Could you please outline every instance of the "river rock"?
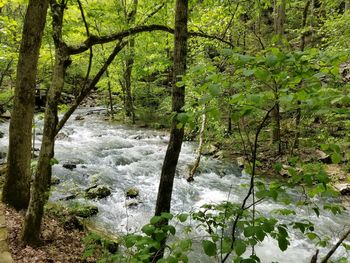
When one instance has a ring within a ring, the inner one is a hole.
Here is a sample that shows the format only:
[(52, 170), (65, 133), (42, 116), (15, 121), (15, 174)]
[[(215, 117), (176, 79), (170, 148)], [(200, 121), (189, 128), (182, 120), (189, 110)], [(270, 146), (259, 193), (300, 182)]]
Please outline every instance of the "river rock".
[(348, 183), (337, 183), (333, 186), (343, 195), (350, 196), (350, 184)]
[(57, 140), (62, 140), (68, 137), (68, 135), (63, 132), (61, 132), (57, 134), (55, 138)]
[(0, 138), (3, 138), (4, 137), (4, 133), (0, 131)]
[(131, 198), (135, 198), (139, 196), (139, 189), (134, 187), (133, 188), (129, 188), (126, 192), (126, 197)]
[(107, 186), (99, 185), (100, 186), (93, 187), (86, 191), (86, 197), (89, 199), (101, 199), (106, 197), (112, 194), (111, 193), (110, 189)]
[(132, 200), (130, 200), (126, 202), (126, 206), (129, 208), (137, 207), (139, 205), (139, 201), (138, 201), (134, 199)]
[(202, 155), (207, 156), (214, 155), (217, 151), (218, 153), (219, 148), (217, 146), (213, 145), (211, 145), (204, 147), (204, 148), (202, 152)]
[(8, 111), (6, 111), (0, 116), (5, 119), (10, 119), (11, 118), (11, 114), (10, 111), (6, 110)]
[(77, 166), (76, 164), (72, 163), (66, 163), (62, 165), (64, 168), (71, 170), (75, 169)]
[(244, 169), (246, 162), (245, 158), (242, 156), (236, 158), (236, 162), (239, 168)]
[(54, 176), (52, 176), (51, 181), (51, 185), (58, 185), (60, 183), (60, 179), (58, 177)]
[(80, 120), (84, 120), (84, 117), (79, 115), (75, 117), (76, 118), (74, 119), (79, 121)]
[(317, 160), (323, 162), (321, 163), (330, 164), (332, 163), (332, 160), (330, 156), (324, 152), (320, 150), (316, 150), (315, 153)]
[(79, 206), (75, 208), (73, 208), (71, 212), (72, 214), (83, 218), (87, 218), (97, 214), (98, 212), (98, 208), (97, 206), (89, 205), (82, 205), (84, 206)]

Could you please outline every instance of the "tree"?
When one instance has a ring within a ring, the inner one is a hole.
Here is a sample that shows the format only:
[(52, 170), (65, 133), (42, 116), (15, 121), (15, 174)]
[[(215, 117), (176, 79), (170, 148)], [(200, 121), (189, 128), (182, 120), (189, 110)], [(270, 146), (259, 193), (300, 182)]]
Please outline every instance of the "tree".
[(28, 204), (30, 195), (31, 165), (31, 139), (32, 121), (34, 113), (34, 105), (35, 87), (39, 54), (43, 31), (45, 24), (48, 4), (48, 0), (30, 0), (28, 6), (25, 17), (16, 76), (17, 76), (14, 101), (12, 116), (10, 124), (9, 150), (8, 155), (8, 170), (6, 175), (3, 193), (3, 201), (18, 209), (26, 208)]
[(165, 157), (162, 168), (156, 206), (155, 215), (159, 215), (163, 212), (169, 212), (174, 178), (179, 155), (181, 150), (184, 132), (184, 126), (179, 127), (178, 114), (182, 112), (182, 108), (185, 104), (185, 89), (184, 85), (179, 83), (185, 73), (186, 69), (187, 42), (188, 34), (187, 30), (188, 8), (188, 0), (177, 0), (176, 3), (175, 26), (174, 55), (174, 62), (173, 60), (174, 67), (172, 89), (172, 110), (175, 115), (174, 116), (172, 122), (170, 134), (170, 138)]
[[(124, 62), (124, 66), (123, 79), (121, 82), (124, 95), (124, 104), (126, 116), (131, 119), (133, 124), (135, 123), (135, 115), (133, 102), (133, 98), (131, 88), (131, 78), (134, 61), (135, 38), (131, 38), (128, 43), (127, 52), (127, 56)], [(125, 2), (124, 9), (125, 17), (128, 25), (135, 23), (136, 14), (137, 10), (138, 0), (133, 0), (132, 9), (128, 14), (127, 7)]]

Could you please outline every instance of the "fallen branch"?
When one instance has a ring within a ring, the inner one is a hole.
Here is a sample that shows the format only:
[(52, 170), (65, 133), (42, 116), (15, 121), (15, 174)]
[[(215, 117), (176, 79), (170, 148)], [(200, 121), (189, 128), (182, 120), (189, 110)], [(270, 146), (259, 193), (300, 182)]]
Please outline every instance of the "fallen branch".
[(329, 258), (333, 255), (338, 248), (349, 235), (350, 233), (350, 227), (345, 234), (344, 232), (344, 234), (332, 248), (322, 260), (321, 263), (325, 263), (328, 262)]

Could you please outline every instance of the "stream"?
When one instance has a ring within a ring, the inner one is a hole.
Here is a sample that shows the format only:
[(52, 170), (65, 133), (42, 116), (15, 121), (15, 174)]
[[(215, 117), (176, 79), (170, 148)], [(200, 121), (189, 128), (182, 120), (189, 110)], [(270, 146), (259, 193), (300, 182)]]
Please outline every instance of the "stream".
[[(105, 120), (105, 111), (101, 108), (78, 109), (56, 139), (55, 157), (60, 163), (53, 166), (53, 174), (59, 178), (61, 183), (54, 187), (50, 199), (54, 201), (83, 190), (94, 184), (108, 185), (112, 193), (109, 197), (98, 200), (89, 200), (79, 197), (73, 201), (97, 205), (100, 213), (90, 219), (93, 224), (115, 234), (136, 232), (153, 217), (161, 168), (169, 136), (165, 131), (156, 131), (111, 123)], [(172, 204), (172, 212), (176, 213), (192, 211), (197, 209), (205, 203), (217, 203), (227, 200), (241, 203), (248, 189), (240, 186), (249, 183), (250, 177), (231, 164), (222, 162), (210, 157), (203, 157), (200, 164), (200, 175), (196, 177), (194, 182), (190, 184), (185, 180), (188, 173), (188, 166), (194, 162), (196, 146), (194, 143), (185, 142), (182, 147), (174, 185)], [(289, 249), (283, 253), (279, 250), (277, 242), (271, 239), (265, 239), (262, 244), (256, 247), (256, 253), (263, 262), (310, 262), (310, 258), (315, 252), (315, 245), (302, 236), (297, 232), (292, 232)], [(291, 204), (289, 208), (296, 209), (298, 218), (309, 219), (315, 223), (317, 234), (331, 236), (333, 245), (349, 223), (349, 211), (337, 216), (323, 210), (318, 218), (311, 209), (296, 208)], [(285, 208), (284, 204), (275, 203), (271, 201), (265, 201), (258, 205), (258, 210), (266, 214), (277, 208)], [(8, 123), (0, 123), (0, 131), (4, 132), (4, 137), (0, 139), (0, 152), (7, 152), (8, 138)], [(125, 193), (130, 187), (137, 187), (140, 191), (136, 206), (129, 206), (131, 201), (126, 198)], [(191, 252), (191, 262), (213, 262), (209, 259), (201, 255), (201, 250)], [(40, 148), (40, 135), (43, 123), (37, 117), (36, 124), (36, 131), (35, 148)], [(78, 166), (72, 171), (63, 167), (63, 163), (74, 163)], [(342, 247), (337, 250), (337, 256), (349, 256)], [(84, 120), (75, 120), (75, 116), (82, 116)], [(291, 191), (291, 194), (297, 197), (299, 193)], [(321, 256), (329, 249), (320, 251)]]

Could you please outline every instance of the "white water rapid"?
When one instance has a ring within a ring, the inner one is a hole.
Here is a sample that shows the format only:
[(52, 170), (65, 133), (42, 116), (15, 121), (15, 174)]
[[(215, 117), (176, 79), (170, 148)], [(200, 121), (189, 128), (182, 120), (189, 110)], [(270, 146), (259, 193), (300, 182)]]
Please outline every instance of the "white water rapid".
[[(60, 163), (53, 166), (53, 174), (61, 179), (61, 183), (53, 188), (51, 200), (56, 200), (75, 193), (95, 184), (107, 185), (111, 190), (112, 194), (106, 198), (98, 200), (89, 200), (79, 197), (73, 201), (97, 205), (100, 212), (90, 220), (95, 224), (117, 234), (137, 231), (153, 216), (161, 168), (167, 144), (168, 136), (166, 132), (136, 128), (110, 123), (104, 120), (103, 110), (96, 108), (92, 109), (80, 109), (67, 124), (56, 141), (55, 157)], [(203, 158), (200, 165), (201, 174), (190, 185), (185, 178), (188, 173), (188, 165), (193, 163), (195, 156), (195, 144), (184, 142), (181, 153), (174, 186), (172, 206), (173, 213), (195, 210), (205, 203), (217, 203), (228, 199), (241, 203), (248, 189), (240, 186), (249, 182), (249, 176), (242, 173), (231, 164), (221, 162), (211, 158)], [(310, 258), (315, 252), (315, 246), (296, 232), (291, 234), (291, 244), (288, 250), (284, 252), (280, 251), (276, 242), (271, 239), (265, 239), (263, 243), (256, 247), (256, 253), (263, 262), (278, 262), (295, 263), (310, 262)], [(335, 216), (328, 212), (323, 211), (320, 217), (316, 217), (312, 210), (297, 209), (297, 215), (300, 219), (305, 218), (315, 222), (316, 231), (322, 235), (331, 235), (333, 244), (350, 223), (348, 212)], [(129, 207), (124, 193), (131, 187), (137, 187), (140, 191), (137, 206)], [(4, 133), (4, 137), (0, 139), (0, 152), (7, 152), (8, 138), (8, 123), (1, 123), (0, 130)], [(271, 210), (285, 206), (271, 201), (267, 201), (258, 205), (258, 210), (268, 214)], [(192, 253), (191, 262), (212, 262), (198, 251)], [(36, 120), (36, 127), (37, 136), (35, 148), (40, 148), (40, 133), (42, 129), (42, 121)], [(65, 169), (61, 164), (75, 162), (78, 166), (72, 170)], [(346, 256), (346, 252), (341, 247), (338, 252), (338, 256)], [(84, 120), (73, 120), (78, 115), (84, 116)]]

